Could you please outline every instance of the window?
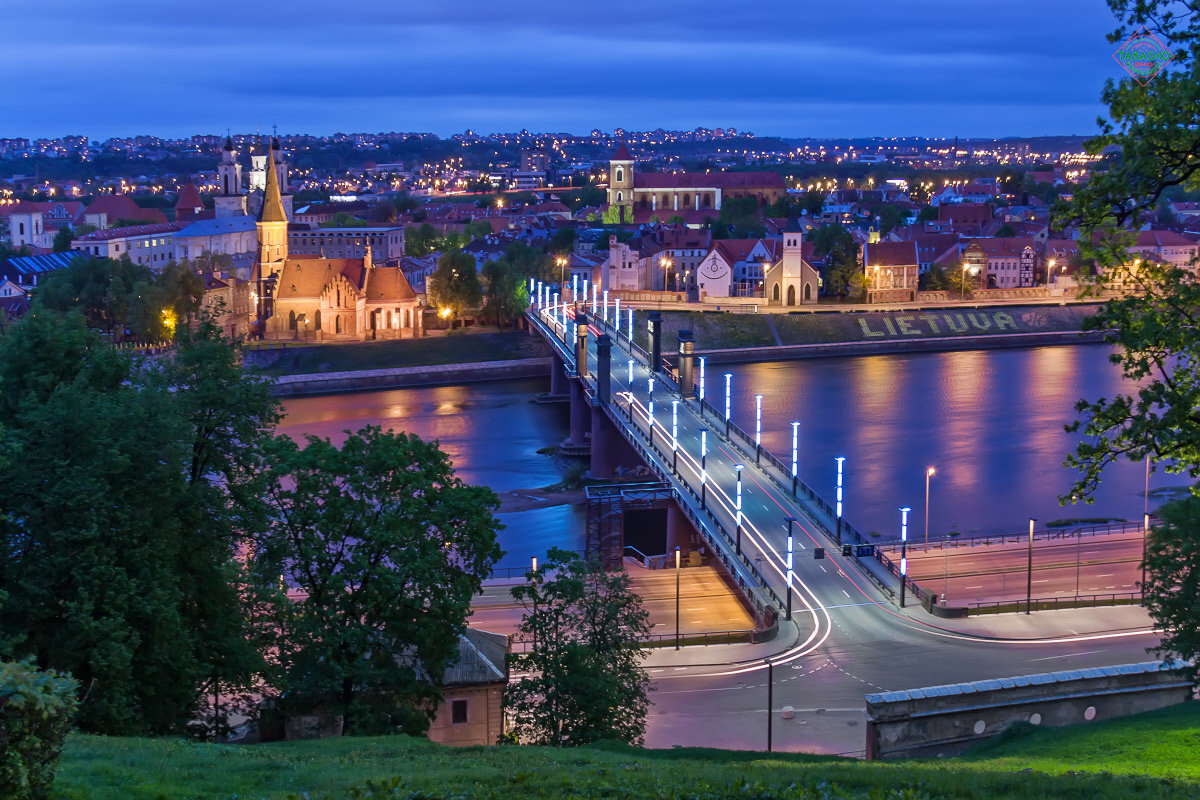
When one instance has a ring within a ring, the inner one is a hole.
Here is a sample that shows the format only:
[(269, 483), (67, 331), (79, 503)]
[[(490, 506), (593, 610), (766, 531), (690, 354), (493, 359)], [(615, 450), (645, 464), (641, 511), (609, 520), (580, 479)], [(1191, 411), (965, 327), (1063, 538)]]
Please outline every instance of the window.
[(451, 720), (452, 724), (465, 724), (468, 720), (468, 699), (455, 699), (451, 701)]

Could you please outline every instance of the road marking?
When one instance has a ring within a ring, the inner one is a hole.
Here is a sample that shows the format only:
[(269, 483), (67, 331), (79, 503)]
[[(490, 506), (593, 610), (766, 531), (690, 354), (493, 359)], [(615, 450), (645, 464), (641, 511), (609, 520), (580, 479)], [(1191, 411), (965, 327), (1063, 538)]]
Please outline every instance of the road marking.
[(842, 589), (843, 594), (849, 599), (852, 596), (844, 589)]
[(1041, 579), (1037, 580), (1033, 580), (1032, 583), (1044, 583), (1049, 582), (1049, 579)]
[(820, 569), (824, 572), (828, 572), (828, 571), (823, 565), (819, 565)]
[(1087, 651), (1078, 653), (1074, 653), (1031, 659), (1033, 662), (1039, 661), (1060, 659), (1065, 658), (1069, 658), (1105, 652), (1101, 650), (1096, 650), (1092, 651)]
[(980, 585), (978, 586), (974, 586), (964, 587), (968, 590), (976, 589), (980, 589), (984, 586)]
[(1111, 577), (1115, 574), (1113, 573), (1110, 573), (1106, 574), (1099, 574), (1095, 577)]

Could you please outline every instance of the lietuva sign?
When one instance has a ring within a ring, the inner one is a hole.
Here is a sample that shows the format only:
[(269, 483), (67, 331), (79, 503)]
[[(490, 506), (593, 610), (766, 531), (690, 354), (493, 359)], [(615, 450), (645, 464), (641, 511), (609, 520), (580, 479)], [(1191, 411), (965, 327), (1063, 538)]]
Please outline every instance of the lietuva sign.
[(905, 314), (884, 312), (866, 315), (857, 320), (863, 338), (933, 337), (1045, 330), (1045, 318), (1038, 314), (1025, 314), (1015, 318), (1012, 313), (1004, 311), (978, 311), (962, 312), (948, 311)]

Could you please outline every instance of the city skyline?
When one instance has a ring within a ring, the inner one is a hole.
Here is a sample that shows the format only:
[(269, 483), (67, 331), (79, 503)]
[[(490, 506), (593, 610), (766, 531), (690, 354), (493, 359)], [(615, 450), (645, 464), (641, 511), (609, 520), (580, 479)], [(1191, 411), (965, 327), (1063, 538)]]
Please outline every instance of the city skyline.
[(957, 8), (944, 2), (866, 5), (852, 19), (839, 7), (802, 8), (780, 3), (761, 4), (749, 15), (715, 3), (643, 7), (620, 2), (600, 10), (528, 2), (517, 9), (470, 3), (465, 9), (399, 8), (373, 0), (336, 19), (314, 1), (186, 8), (129, 0), (111, 8), (76, 8), (56, 0), (7, 12), (14, 30), (53, 30), (55, 36), (20, 39), (0, 57), (12, 85), (22, 86), (23, 103), (9, 115), (5, 134), (43, 138), (78, 133), (97, 139), (149, 133), (169, 137), (202, 132), (270, 130), (320, 135), (341, 131), (413, 130), (445, 136), (468, 129), (481, 133), (522, 130), (581, 133), (591, 130), (734, 127), (768, 137), (1090, 135), (1102, 108), (1098, 97), (1103, 80), (1123, 74), (1105, 37), (1114, 21), (1100, 3), (1010, 4), (1002, 15), (957, 19)]

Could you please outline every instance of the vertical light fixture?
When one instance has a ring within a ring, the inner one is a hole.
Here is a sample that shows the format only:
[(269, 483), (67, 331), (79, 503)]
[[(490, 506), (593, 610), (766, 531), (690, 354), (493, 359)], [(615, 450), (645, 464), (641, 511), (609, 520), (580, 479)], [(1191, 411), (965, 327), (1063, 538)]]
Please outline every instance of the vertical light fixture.
[(725, 373), (725, 415), (726, 437), (729, 436), (731, 408), (731, 387), (732, 373)]
[(908, 514), (911, 509), (908, 507), (901, 507), (901, 549), (900, 580), (901, 584), (900, 591), (900, 607), (905, 608), (905, 597), (907, 577), (907, 559), (906, 555), (907, 541), (907, 520)]
[(756, 455), (756, 464), (760, 463), (761, 447), (761, 421), (762, 403), (763, 395), (755, 394), (756, 408), (755, 437)]
[(793, 498), (796, 496), (798, 479), (798, 432), (800, 424), (797, 420), (791, 423), (792, 429), (792, 463), (791, 467), (792, 487)]
[(605, 325), (607, 325), (608, 319), (608, 290), (603, 290), (603, 301), (602, 318)]

